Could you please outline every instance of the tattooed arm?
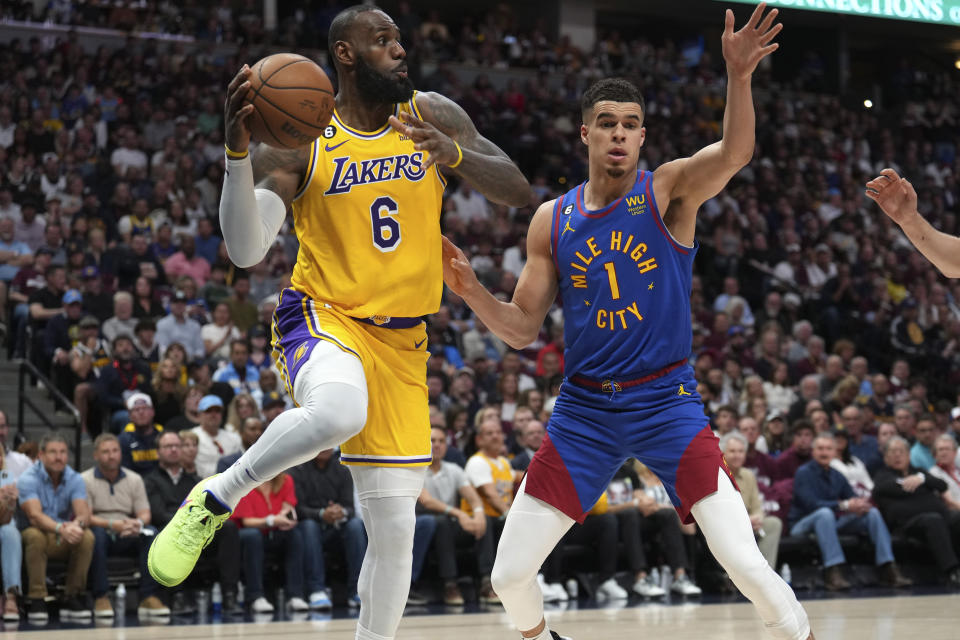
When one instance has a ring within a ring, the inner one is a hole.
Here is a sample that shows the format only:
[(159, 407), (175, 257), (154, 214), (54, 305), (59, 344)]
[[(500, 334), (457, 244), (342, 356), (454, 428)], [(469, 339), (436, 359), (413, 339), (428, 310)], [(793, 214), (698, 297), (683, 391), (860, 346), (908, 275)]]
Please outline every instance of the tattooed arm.
[(249, 156), (238, 158), (227, 157), (224, 184), (220, 205), (220, 220), (225, 244), (231, 260), (242, 269), (253, 266), (262, 260), (279, 232), (289, 208), (305, 174), (309, 155), (309, 148), (289, 150), (260, 145), (252, 161)]
[(253, 172), (255, 187), (259, 189), (265, 189), (276, 193), (283, 201), (285, 209), (289, 208), (297, 191), (305, 176), (308, 166), (311, 146), (294, 149), (283, 149), (261, 144), (253, 155)]
[[(411, 137), (419, 148), (431, 153), (426, 166), (436, 163), (448, 166), (458, 164), (452, 170), (470, 182), (472, 186), (491, 201), (517, 207), (528, 205), (532, 199), (529, 183), (517, 167), (500, 148), (479, 134), (470, 118), (462, 108), (450, 99), (436, 92), (417, 93), (416, 103), (423, 117), (423, 122), (405, 112), (401, 121), (391, 115), (391, 124)], [(458, 165), (459, 154), (453, 141), (459, 144), (462, 151), (462, 160)]]

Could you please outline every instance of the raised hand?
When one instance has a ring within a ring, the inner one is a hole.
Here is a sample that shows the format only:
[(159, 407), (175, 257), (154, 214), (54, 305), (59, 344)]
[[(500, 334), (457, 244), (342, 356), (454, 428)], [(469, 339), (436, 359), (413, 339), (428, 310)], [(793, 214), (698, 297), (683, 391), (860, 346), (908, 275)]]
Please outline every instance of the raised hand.
[(773, 24), (778, 13), (778, 9), (773, 9), (761, 20), (767, 3), (759, 3), (745, 26), (734, 33), (735, 18), (732, 10), (727, 9), (725, 15), (725, 27), (722, 37), (722, 51), (726, 64), (728, 73), (731, 77), (746, 79), (753, 73), (759, 61), (777, 49), (779, 45), (771, 42), (782, 29), (782, 23)]
[(442, 236), (443, 272), (443, 279), (447, 286), (456, 294), (462, 296), (474, 286), (480, 286), (475, 273), (464, 253), (445, 236)]
[(249, 79), (253, 72), (249, 66), (245, 64), (228, 85), (224, 109), (225, 137), (225, 143), (231, 151), (242, 153), (247, 149), (251, 135), (250, 130), (246, 123), (246, 119), (254, 111), (254, 107), (251, 103), (243, 104), (250, 85)]
[(414, 115), (403, 111), (400, 119), (392, 115), (388, 118), (390, 125), (397, 131), (411, 139), (415, 144), (415, 149), (426, 151), (429, 155), (423, 166), (424, 171), (434, 164), (448, 165), (456, 164), (461, 157), (453, 140), (431, 124), (421, 120)]
[(895, 222), (901, 225), (917, 213), (917, 195), (910, 182), (898, 175), (893, 169), (884, 168), (879, 176), (866, 183), (865, 195), (875, 201), (888, 216)]

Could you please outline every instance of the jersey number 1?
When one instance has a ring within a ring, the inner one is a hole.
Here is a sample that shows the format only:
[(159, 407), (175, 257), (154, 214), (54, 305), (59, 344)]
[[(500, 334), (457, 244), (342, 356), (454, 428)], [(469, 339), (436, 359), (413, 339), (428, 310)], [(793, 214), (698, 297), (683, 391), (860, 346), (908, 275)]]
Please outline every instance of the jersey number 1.
[(612, 299), (617, 301), (620, 297), (620, 293), (614, 264), (613, 262), (608, 262), (604, 264), (604, 268), (607, 272), (610, 286)]
[(398, 206), (395, 200), (386, 196), (381, 196), (374, 201), (370, 208), (372, 227), (372, 240), (376, 248), (385, 253), (395, 250), (401, 241), (401, 232), (400, 225), (395, 217), (398, 213)]

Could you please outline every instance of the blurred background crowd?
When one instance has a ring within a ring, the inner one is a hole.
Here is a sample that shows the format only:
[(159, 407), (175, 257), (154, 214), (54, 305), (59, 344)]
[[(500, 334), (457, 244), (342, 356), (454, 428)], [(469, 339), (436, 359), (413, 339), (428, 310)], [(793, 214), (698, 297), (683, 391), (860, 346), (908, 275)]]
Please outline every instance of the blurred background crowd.
[[(117, 47), (84, 48), (74, 32), (0, 42), (0, 310), (7, 357), (28, 358), (79, 410), (85, 435), (117, 434), (123, 467), (146, 476), (175, 468), (174, 448), (201, 477), (215, 470), (219, 457), (243, 451), (291, 401), (270, 355), (270, 320), (280, 290), (287, 285), (298, 247), (290, 218), (264, 261), (244, 271), (229, 263), (219, 231), (218, 212), (223, 170), (223, 91), (238, 68), (272, 51), (296, 49), (324, 62), (325, 33), (341, 3), (315, 2), (280, 9), (275, 29), (266, 29), (260, 2), (5, 2), (0, 17), (191, 37), (192, 42), (130, 36)], [(843, 100), (829, 87), (821, 54), (811, 47), (789, 74), (775, 73), (776, 56), (754, 76), (757, 142), (753, 161), (698, 214), (699, 243), (691, 300), (695, 331), (690, 356), (710, 420), (726, 446), (745, 450), (735, 467), (752, 470), (760, 489), (754, 529), (790, 532), (794, 474), (812, 459), (821, 433), (836, 436), (836, 462), (853, 488), (883, 508), (873, 489), (877, 473), (903, 466), (887, 454), (905, 440), (913, 473), (943, 468), (954, 498), (936, 497), (955, 545), (959, 542), (960, 479), (955, 452), (960, 433), (960, 283), (943, 278), (863, 194), (864, 182), (891, 166), (918, 186), (920, 212), (938, 229), (958, 233), (957, 76), (908, 54), (881, 80), (887, 98), (881, 111)], [(623, 74), (643, 87), (647, 133), (640, 169), (692, 153), (720, 136), (726, 77), (717, 47), (705, 46), (696, 32), (601, 29), (592, 50), (582, 50), (538, 22), (520, 18), (506, 2), (481, 15), (418, 11), (401, 1), (387, 4), (402, 33), (418, 89), (442, 92), (462, 105), (482, 132), (507, 152), (531, 181), (534, 196), (528, 206), (514, 209), (490, 203), (466, 183), (453, 180), (444, 199), (442, 229), (465, 250), (480, 278), (496, 295), (509, 299), (526, 259), (526, 228), (537, 206), (579, 184), (586, 177), (586, 150), (579, 140), (579, 96), (594, 78)], [(558, 310), (549, 314), (538, 340), (517, 352), (489, 332), (456, 295), (446, 291), (440, 311), (429, 317), (428, 379), (435, 454), (465, 470), (489, 521), (472, 523), (464, 492), (422, 499), (423, 512), (441, 524), (423, 527), (422, 562), (443, 579), (445, 602), (463, 602), (439, 531), (452, 516), (472, 538), (477, 598), (494, 603), (486, 561), (512, 493), (466, 461), (477, 454), (522, 470), (540, 443), (564, 374), (564, 338)], [(634, 550), (604, 566), (595, 588), (602, 596), (626, 597), (607, 580), (629, 568), (638, 595), (661, 595), (666, 581), (679, 595), (699, 592), (689, 573), (705, 563), (695, 529), (674, 519), (655, 476), (629, 463), (595, 513), (602, 521), (567, 546), (638, 530), (672, 570), (660, 579)], [(262, 491), (296, 495), (289, 507), (271, 514), (252, 511), (246, 526), (270, 531), (292, 568), (292, 511), (323, 526), (307, 535), (341, 535), (348, 559), (345, 599), (355, 598), (353, 568), (363, 531), (338, 525), (356, 518), (342, 475), (320, 483), (293, 472)], [(314, 604), (331, 595), (314, 557), (290, 590)], [(575, 590), (561, 585), (574, 574), (561, 553), (545, 566), (545, 595), (559, 601)], [(48, 451), (28, 442), (24, 450), (47, 469)], [(889, 529), (910, 535), (891, 509), (883, 510)], [(101, 466), (111, 439), (100, 436), (93, 467)], [(235, 603), (237, 577), (220, 577)], [(311, 469), (326, 476), (330, 451)], [(937, 559), (949, 581), (955, 559)], [(246, 589), (259, 579), (243, 564)], [(342, 509), (323, 517), (327, 497)]]

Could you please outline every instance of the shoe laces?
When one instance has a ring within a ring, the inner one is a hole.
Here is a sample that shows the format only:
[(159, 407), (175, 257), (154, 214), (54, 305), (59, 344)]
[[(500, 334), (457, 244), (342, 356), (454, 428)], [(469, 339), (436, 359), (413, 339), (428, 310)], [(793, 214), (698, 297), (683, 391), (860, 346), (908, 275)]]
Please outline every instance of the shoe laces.
[(205, 548), (212, 540), (214, 533), (221, 527), (223, 523), (208, 513), (204, 509), (191, 505), (184, 517), (177, 525), (175, 541), (179, 547), (192, 551), (198, 546)]

